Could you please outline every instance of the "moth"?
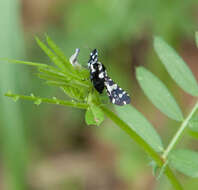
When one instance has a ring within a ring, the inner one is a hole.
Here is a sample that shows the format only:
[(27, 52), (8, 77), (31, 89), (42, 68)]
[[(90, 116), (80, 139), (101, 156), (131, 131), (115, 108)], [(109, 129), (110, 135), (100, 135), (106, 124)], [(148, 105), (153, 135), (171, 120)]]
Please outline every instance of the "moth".
[(88, 67), (90, 71), (90, 79), (92, 82), (95, 89), (100, 93), (102, 93), (105, 87), (108, 96), (109, 96), (110, 101), (114, 104), (121, 106), (127, 104), (129, 104), (131, 101), (129, 94), (117, 85), (107, 74), (106, 68), (105, 67), (102, 63), (98, 61), (98, 53), (97, 49), (94, 49), (90, 54), (90, 58), (88, 62)]

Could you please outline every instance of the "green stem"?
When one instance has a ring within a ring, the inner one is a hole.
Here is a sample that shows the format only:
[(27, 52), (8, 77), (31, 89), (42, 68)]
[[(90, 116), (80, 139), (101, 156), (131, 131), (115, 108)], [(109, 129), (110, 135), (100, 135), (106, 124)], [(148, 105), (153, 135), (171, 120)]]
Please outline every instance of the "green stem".
[(3, 58), (1, 59), (0, 60), (7, 61), (10, 63), (23, 64), (33, 66), (44, 68), (50, 68), (52, 67), (42, 63), (37, 63), (26, 61), (22, 61), (11, 59)]
[(195, 112), (198, 108), (198, 102), (197, 102), (190, 113), (189, 114), (186, 118), (182, 123), (179, 129), (172, 139), (168, 146), (164, 152), (162, 156), (162, 157), (165, 161), (168, 156), (170, 152), (176, 144), (183, 133), (186, 127), (187, 127), (190, 120)]
[[(115, 114), (107, 108), (105, 106), (101, 106), (101, 108), (106, 115), (107, 116), (123, 130), (138, 144), (151, 156), (154, 161), (155, 159), (155, 161), (159, 167), (162, 167), (164, 165), (164, 161), (153, 149), (153, 148), (148, 145), (136, 132), (121, 119)], [(165, 172), (166, 175), (175, 189), (178, 190), (183, 190), (182, 186), (181, 185), (173, 173), (171, 169), (167, 166), (164, 172)]]
[(40, 103), (45, 103), (54, 104), (67, 106), (83, 109), (87, 109), (88, 107), (88, 105), (84, 103), (81, 103), (72, 101), (68, 101), (62, 100), (55, 98), (55, 97), (51, 99), (49, 98), (43, 98), (37, 97), (33, 95), (32, 96), (28, 96), (16, 94), (7, 93), (4, 95), (11, 98), (15, 98), (13, 99), (18, 100), (19, 98), (27, 100), (36, 101), (40, 100)]

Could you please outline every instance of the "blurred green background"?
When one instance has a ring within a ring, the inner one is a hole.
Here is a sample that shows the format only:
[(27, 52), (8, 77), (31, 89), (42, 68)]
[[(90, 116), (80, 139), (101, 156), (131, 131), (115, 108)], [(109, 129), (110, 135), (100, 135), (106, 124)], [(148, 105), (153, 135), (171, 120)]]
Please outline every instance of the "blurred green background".
[[(99, 58), (106, 66), (111, 77), (130, 93), (132, 97), (132, 104), (146, 116), (154, 125), (156, 129), (160, 134), (166, 146), (180, 123), (171, 121), (154, 107), (143, 94), (135, 78), (135, 67), (142, 65), (148, 68), (162, 80), (173, 93), (186, 114), (195, 100), (178, 88), (165, 71), (154, 53), (152, 46), (153, 35), (159, 35), (175, 48), (184, 59), (198, 79), (198, 51), (195, 46), (194, 33), (198, 28), (198, 4), (197, 0), (180, 1), (182, 0), (166, 1), (152, 0), (148, 1), (138, 0), (127, 0), (123, 1), (115, 0), (15, 0), (0, 0), (0, 57), (48, 63), (48, 59), (35, 43), (33, 36), (37, 35), (44, 39), (44, 34), (47, 33), (65, 53), (69, 58), (77, 47), (81, 49), (79, 60), (82, 65), (86, 66), (89, 56), (90, 49), (99, 48)], [(65, 98), (60, 90), (46, 85), (35, 76), (35, 69), (28, 66), (8, 64), (1, 61), (0, 70), (0, 126), (0, 189), (11, 190), (94, 190), (166, 190), (172, 188), (164, 176), (158, 182), (154, 178), (149, 164), (150, 158), (131, 140), (107, 119), (101, 127), (86, 126), (84, 119), (84, 112), (70, 108), (42, 104), (38, 107), (30, 102), (20, 101), (16, 103), (3, 96), (7, 90), (22, 94), (28, 94), (32, 93), (44, 97), (55, 96)], [(198, 185), (198, 179), (190, 179), (179, 174), (178, 176), (187, 189), (196, 189)], [(198, 148), (196, 141), (191, 136), (186, 136), (178, 146)]]

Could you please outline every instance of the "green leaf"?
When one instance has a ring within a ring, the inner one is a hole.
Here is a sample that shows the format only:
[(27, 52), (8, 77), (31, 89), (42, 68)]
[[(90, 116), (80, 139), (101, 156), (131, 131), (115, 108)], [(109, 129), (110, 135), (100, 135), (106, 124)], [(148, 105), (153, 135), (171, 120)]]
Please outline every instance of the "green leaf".
[(10, 62), (10, 63), (23, 64), (31, 66), (35, 66), (41, 68), (41, 67), (43, 68), (47, 68), (51, 67), (46, 64), (40, 63), (39, 63), (24, 61), (23, 61), (12, 59), (0, 59), (3, 60)]
[(117, 112), (121, 119), (125, 122), (139, 135), (156, 151), (158, 152), (162, 152), (163, 150), (163, 146), (160, 137), (153, 127), (144, 116), (133, 107), (130, 105), (126, 105), (124, 106), (115, 106), (115, 108)]
[(83, 88), (76, 88), (68, 84), (68, 86), (66, 85), (63, 87), (62, 88), (65, 94), (67, 94), (69, 97), (79, 101), (83, 101), (83, 102), (85, 101), (85, 97), (87, 97), (88, 92)]
[(46, 68), (48, 69), (44, 68), (39, 68), (38, 71), (42, 73), (44, 73), (48, 75), (57, 77), (65, 79), (72, 79), (66, 75), (66, 74), (55, 70), (55, 68)]
[(89, 79), (90, 74), (88, 69), (81, 67), (79, 70), (77, 67), (78, 71), (78, 75), (82, 78), (84, 78), (84, 80), (87, 79)]
[(85, 120), (88, 125), (96, 125), (98, 126), (103, 122), (104, 118), (104, 114), (102, 110), (97, 106), (95, 105), (91, 105), (87, 110), (85, 116)]
[(186, 132), (188, 132), (188, 136), (189, 135), (193, 138), (197, 140), (198, 140), (198, 132), (196, 131), (190, 130), (190, 129)]
[(175, 82), (185, 91), (190, 94), (194, 96), (198, 96), (198, 87), (197, 82), (194, 77), (191, 71), (187, 65), (183, 60), (176, 52), (173, 48), (168, 45), (164, 40), (159, 37), (155, 37), (154, 40), (154, 48), (157, 54), (168, 72)]
[(39, 74), (36, 74), (39, 78), (47, 81), (53, 81), (62, 82), (65, 83), (70, 81), (65, 79), (64, 78), (52, 76), (51, 75), (43, 74), (37, 73)]
[(187, 149), (178, 149), (180, 150), (176, 150), (170, 153), (169, 158), (168, 156), (170, 165), (182, 173), (190, 177), (198, 177), (198, 153)]
[(136, 71), (136, 76), (139, 83), (145, 94), (150, 100), (158, 109), (169, 117), (173, 119), (178, 121), (182, 121), (183, 120), (183, 116), (181, 111), (179, 107), (174, 98), (165, 85), (154, 75), (149, 71), (146, 69), (142, 67), (138, 67)]
[(46, 35), (46, 39), (49, 46), (55, 53), (58, 57), (64, 64), (67, 69), (72, 72), (74, 71), (73, 67), (62, 51), (60, 49), (52, 40), (48, 35)]
[(198, 109), (193, 115), (190, 120), (189, 123), (189, 125), (188, 125), (191, 130), (195, 132), (198, 132)]
[[(62, 88), (71, 87), (78, 88), (79, 90), (84, 89), (82, 90), (88, 91), (87, 86), (83, 85), (80, 84), (74, 81), (73, 82), (71, 81), (66, 82), (64, 81), (59, 81), (55, 80), (57, 81), (51, 80), (47, 80), (46, 84), (47, 82), (47, 84), (59, 87), (64, 87)], [(40, 76), (42, 75), (38, 76), (42, 79), (45, 79), (46, 76)]]
[(152, 173), (154, 177), (157, 177), (157, 173), (159, 169), (159, 166), (157, 164), (153, 159), (149, 164), (150, 167), (151, 165), (152, 169)]
[(195, 32), (195, 37), (196, 45), (198, 48), (198, 32)]
[(54, 67), (50, 67), (46, 69), (47, 68), (40, 68), (39, 66), (39, 72), (42, 72), (50, 75), (57, 76), (65, 78), (72, 80), (74, 79), (79, 81), (82, 82), (80, 81), (86, 82), (85, 80), (83, 81), (84, 78), (79, 74), (80, 72), (79, 70), (78, 73), (74, 74), (70, 72), (66, 71), (68, 72), (63, 72), (58, 70)]
[(65, 70), (65, 67), (61, 60), (46, 46), (43, 42), (42, 43), (38, 37), (35, 37), (37, 43), (40, 47), (48, 56), (55, 65), (62, 70)]

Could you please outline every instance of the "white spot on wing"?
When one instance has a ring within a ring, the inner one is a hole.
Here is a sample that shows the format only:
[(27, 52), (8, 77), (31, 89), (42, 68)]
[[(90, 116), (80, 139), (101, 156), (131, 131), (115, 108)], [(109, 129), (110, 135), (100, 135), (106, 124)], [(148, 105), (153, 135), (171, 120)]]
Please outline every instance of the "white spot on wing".
[(100, 79), (104, 78), (104, 73), (102, 71), (99, 75), (99, 78), (102, 78)]
[(113, 84), (111, 87), (108, 83), (109, 82), (105, 82), (106, 87), (109, 92), (111, 93), (112, 91), (117, 89), (117, 84)]
[(93, 66), (93, 64), (91, 64), (91, 72), (95, 72), (96, 71)]
[(99, 68), (100, 72), (102, 69), (102, 65), (100, 63)]

